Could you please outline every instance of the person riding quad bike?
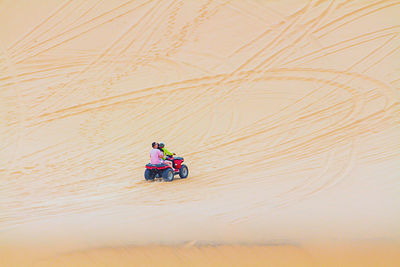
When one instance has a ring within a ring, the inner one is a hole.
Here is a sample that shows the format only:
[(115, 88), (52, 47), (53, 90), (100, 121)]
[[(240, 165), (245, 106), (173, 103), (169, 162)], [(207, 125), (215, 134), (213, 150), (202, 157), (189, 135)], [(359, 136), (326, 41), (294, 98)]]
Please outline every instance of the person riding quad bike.
[[(151, 152), (150, 153), (150, 158), (152, 158), (152, 153), (153, 151), (157, 151), (159, 152), (158, 155), (159, 155), (157, 161), (159, 161), (159, 163), (163, 163), (168, 165), (172, 170), (173, 166), (173, 163), (171, 161), (167, 161), (166, 158), (166, 157), (163, 151), (160, 147), (160, 144), (156, 142), (154, 142), (153, 141), (152, 146), (153, 148)], [(153, 146), (154, 145), (155, 143), (155, 146)]]
[(176, 155), (176, 154), (171, 152), (166, 149), (168, 148), (166, 148), (164, 143), (159, 143), (159, 147), (158, 145), (159, 151), (160, 149), (163, 153), (164, 154), (163, 157), (164, 160), (167, 159), (168, 156), (171, 157), (174, 155)]

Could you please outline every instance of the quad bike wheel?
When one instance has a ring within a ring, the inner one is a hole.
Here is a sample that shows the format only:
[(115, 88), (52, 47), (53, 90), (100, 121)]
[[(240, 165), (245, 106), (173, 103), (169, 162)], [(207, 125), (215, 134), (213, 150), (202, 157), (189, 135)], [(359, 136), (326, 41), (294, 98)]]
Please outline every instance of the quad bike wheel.
[(155, 177), (154, 173), (148, 169), (146, 169), (144, 173), (145, 179), (149, 181), (153, 181)]
[(171, 181), (174, 179), (174, 175), (172, 170), (169, 168), (168, 168), (164, 170), (162, 174), (164, 181), (170, 182)]
[(187, 178), (188, 176), (189, 170), (188, 172), (188, 167), (184, 164), (182, 164), (180, 169), (179, 170), (179, 175), (181, 179)]

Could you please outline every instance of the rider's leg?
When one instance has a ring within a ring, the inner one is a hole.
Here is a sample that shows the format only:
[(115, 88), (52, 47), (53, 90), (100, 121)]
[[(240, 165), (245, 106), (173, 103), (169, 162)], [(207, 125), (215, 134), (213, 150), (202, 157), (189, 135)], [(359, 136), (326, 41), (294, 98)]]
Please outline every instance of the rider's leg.
[(170, 161), (165, 160), (164, 163), (165, 163), (172, 168), (174, 168), (172, 166), (172, 162)]
[(161, 159), (161, 163), (167, 164), (167, 165), (173, 169), (173, 166), (171, 161), (167, 160), (165, 160)]

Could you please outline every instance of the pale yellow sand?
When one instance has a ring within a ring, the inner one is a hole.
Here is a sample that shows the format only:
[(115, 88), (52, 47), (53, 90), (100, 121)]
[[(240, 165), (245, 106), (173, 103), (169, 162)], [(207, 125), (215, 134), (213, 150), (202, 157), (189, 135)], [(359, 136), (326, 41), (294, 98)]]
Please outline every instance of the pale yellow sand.
[[(151, 249), (147, 245), (166, 245), (157, 249), (175, 265), (174, 244), (225, 244), (217, 248), (206, 247), (185, 249), (178, 252), (193, 258), (197, 265), (204, 265), (203, 254), (217, 265), (223, 261), (219, 250), (248, 260), (247, 253), (256, 253), (262, 262), (270, 260), (263, 253), (275, 254), (275, 249), (293, 256), (306, 264), (309, 259), (292, 247), (250, 247), (257, 244), (295, 244), (302, 247), (314, 242), (340, 242), (339, 250), (354, 241), (370, 244), (380, 257), (394, 259), (382, 249), (388, 246), (397, 251), (400, 238), (400, 1), (310, 1), (292, 0), (238, 1), (122, 1), (100, 0), (55, 1), (3, 0), (0, 4), (0, 197), (0, 245), (5, 252), (23, 246), (17, 255), (33, 248), (52, 249), (51, 260), (57, 261), (52, 252), (91, 251), (94, 262), (121, 260), (121, 265), (135, 255), (144, 259)], [(168, 183), (144, 181), (143, 174), (152, 141), (166, 142), (168, 149), (184, 157), (190, 171), (189, 178)], [(91, 260), (76, 253), (61, 258), (88, 265)], [(92, 250), (111, 246), (117, 250)], [(11, 261), (13, 253), (4, 252), (5, 257)], [(338, 263), (327, 256), (327, 262)], [(235, 244), (250, 245), (237, 248)]]

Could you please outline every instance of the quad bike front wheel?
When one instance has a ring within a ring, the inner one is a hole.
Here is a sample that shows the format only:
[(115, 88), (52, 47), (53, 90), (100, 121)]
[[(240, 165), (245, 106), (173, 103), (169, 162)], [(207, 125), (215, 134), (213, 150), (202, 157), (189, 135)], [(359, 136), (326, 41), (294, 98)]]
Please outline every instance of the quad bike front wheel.
[(188, 176), (189, 170), (188, 172), (188, 167), (184, 164), (182, 164), (180, 169), (179, 170), (179, 175), (181, 179), (187, 178)]

